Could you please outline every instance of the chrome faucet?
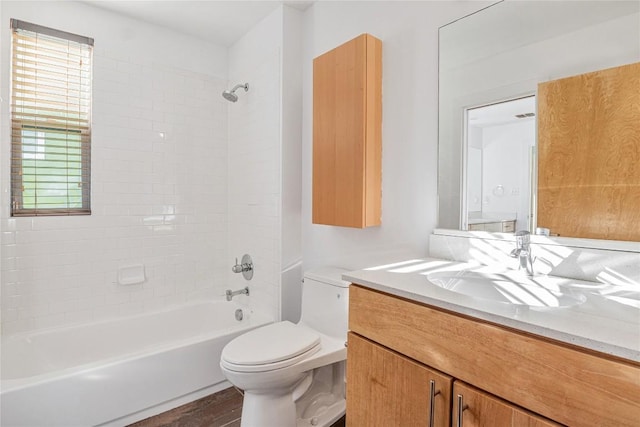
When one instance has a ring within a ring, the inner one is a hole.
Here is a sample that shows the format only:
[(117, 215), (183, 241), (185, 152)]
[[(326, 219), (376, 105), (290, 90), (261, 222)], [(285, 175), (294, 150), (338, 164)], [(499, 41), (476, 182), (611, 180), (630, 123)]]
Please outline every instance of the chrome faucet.
[(528, 276), (531, 277), (534, 275), (533, 266), (534, 259), (531, 254), (530, 241), (530, 231), (522, 230), (515, 233), (516, 239), (516, 248), (509, 255), (514, 258), (519, 258), (519, 269), (525, 269)]
[(245, 288), (235, 291), (231, 291), (230, 289), (226, 290), (226, 299), (227, 301), (231, 301), (234, 296), (243, 294), (249, 296), (250, 294), (249, 289), (250, 288), (246, 287)]

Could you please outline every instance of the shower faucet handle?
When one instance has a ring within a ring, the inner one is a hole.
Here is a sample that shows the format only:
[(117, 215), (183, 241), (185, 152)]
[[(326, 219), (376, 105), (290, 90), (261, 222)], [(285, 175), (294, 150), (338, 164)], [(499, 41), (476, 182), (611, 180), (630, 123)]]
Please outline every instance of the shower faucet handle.
[(243, 265), (238, 263), (238, 259), (236, 256), (235, 261), (235, 263), (232, 268), (232, 271), (235, 273), (240, 273), (244, 271), (244, 267)]
[(244, 254), (242, 258), (240, 265), (237, 258), (235, 260), (235, 264), (232, 268), (233, 273), (242, 273), (244, 278), (247, 280), (251, 280), (253, 276), (253, 269), (254, 271), (253, 263), (251, 258), (248, 254)]

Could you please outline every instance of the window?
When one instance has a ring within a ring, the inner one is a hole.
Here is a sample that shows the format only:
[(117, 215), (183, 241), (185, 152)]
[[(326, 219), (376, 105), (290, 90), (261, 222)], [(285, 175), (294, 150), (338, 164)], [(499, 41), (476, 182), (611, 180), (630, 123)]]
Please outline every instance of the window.
[(11, 176), (11, 211), (13, 216), (66, 215), (90, 214), (91, 81), (93, 39), (11, 19), (12, 33)]

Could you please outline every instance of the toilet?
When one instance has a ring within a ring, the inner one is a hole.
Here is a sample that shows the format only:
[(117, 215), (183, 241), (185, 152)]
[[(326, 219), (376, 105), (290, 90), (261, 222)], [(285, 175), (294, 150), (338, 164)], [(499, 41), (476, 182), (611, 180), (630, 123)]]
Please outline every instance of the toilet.
[(325, 267), (306, 272), (304, 276), (302, 295), (302, 312), (300, 321), (296, 324), (286, 321), (277, 322), (248, 332), (229, 342), (222, 351), (220, 365), (228, 381), (244, 392), (241, 427), (274, 427), (329, 426), (345, 414), (345, 379), (346, 343), (348, 324), (348, 306), (349, 282), (341, 281), (341, 275), (348, 270), (332, 267)]

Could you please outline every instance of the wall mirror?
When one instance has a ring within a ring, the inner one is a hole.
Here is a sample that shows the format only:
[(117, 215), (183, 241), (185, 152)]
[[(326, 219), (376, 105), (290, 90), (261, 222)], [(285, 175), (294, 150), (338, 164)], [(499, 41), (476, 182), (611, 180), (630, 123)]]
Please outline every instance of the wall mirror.
[[(537, 90), (539, 84), (563, 78), (640, 62), (640, 3), (636, 1), (519, 1), (505, 0), (440, 28), (439, 37), (439, 151), (438, 167), (439, 228), (511, 232), (520, 229), (536, 230), (537, 194)], [(596, 237), (615, 240), (615, 236)]]

